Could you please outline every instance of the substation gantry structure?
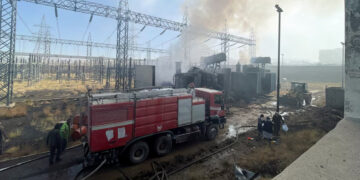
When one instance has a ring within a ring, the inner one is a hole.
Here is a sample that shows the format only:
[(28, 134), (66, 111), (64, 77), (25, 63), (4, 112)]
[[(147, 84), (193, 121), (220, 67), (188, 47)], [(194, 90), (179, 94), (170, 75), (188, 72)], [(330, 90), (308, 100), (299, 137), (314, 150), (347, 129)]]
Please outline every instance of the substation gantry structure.
[[(108, 49), (116, 49), (116, 44), (103, 43), (88, 41), (81, 41), (65, 39), (51, 38), (42, 39), (42, 37), (26, 35), (16, 35), (16, 40), (19, 41), (38, 42), (40, 38), (40, 40), (48, 41), (51, 44), (68, 45), (77, 46), (90, 47), (94, 47)], [(137, 51), (142, 52), (146, 52), (163, 53), (167, 53), (168, 51), (164, 49), (159, 49), (147, 47), (148, 48), (137, 46), (129, 46), (129, 50)]]
[[(128, 82), (128, 77), (132, 73), (128, 71), (129, 29), (129, 22), (161, 28), (165, 30), (169, 30), (183, 32), (189, 24), (185, 23), (182, 23), (144, 14), (130, 10), (128, 4), (128, 0), (119, 0), (119, 7), (115, 7), (93, 2), (82, 0), (21, 0), (24, 2), (33, 3), (54, 8), (56, 12), (57, 9), (61, 9), (83, 13), (93, 16), (100, 16), (117, 20), (116, 62), (115, 79), (115, 90), (125, 90), (131, 86), (131, 82)], [(0, 68), (0, 103), (10, 104), (12, 100), (13, 90), (13, 77), (12, 73), (14, 65), (16, 30), (17, 0), (0, 0)], [(227, 33), (215, 32), (206, 32), (202, 33), (210, 38), (220, 39), (225, 45), (229, 42), (238, 43), (255, 47), (255, 40), (232, 35)], [(227, 47), (222, 50), (227, 51)]]

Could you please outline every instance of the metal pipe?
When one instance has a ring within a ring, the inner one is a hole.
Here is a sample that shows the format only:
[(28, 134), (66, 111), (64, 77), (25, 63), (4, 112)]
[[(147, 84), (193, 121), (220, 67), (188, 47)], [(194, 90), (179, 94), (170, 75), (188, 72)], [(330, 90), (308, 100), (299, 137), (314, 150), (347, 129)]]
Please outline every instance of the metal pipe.
[(342, 77), (341, 75), (342, 79), (342, 88), (344, 88), (344, 61), (345, 57), (344, 59), (345, 55), (345, 43), (343, 42), (341, 42), (342, 46), (342, 63), (341, 70), (342, 68), (341, 73), (342, 71)]

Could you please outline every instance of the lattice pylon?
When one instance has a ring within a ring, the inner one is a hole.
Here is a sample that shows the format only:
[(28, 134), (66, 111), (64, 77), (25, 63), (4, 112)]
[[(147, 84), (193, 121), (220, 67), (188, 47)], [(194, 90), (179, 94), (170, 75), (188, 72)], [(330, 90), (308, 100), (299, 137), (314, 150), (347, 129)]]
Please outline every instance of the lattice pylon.
[(16, 17), (17, 1), (5, 0), (1, 0), (0, 3), (0, 44), (0, 103), (3, 103), (7, 105), (10, 105), (12, 101), (13, 85), (13, 75), (14, 61), (15, 47), (16, 25)]
[(118, 9), (117, 26), (117, 37), (116, 58), (115, 90), (120, 90), (121, 87), (124, 91), (126, 86), (127, 88), (128, 75), (127, 70), (128, 50), (128, 46), (129, 42), (128, 40), (129, 22), (128, 13), (129, 9), (127, 0), (120, 0)]

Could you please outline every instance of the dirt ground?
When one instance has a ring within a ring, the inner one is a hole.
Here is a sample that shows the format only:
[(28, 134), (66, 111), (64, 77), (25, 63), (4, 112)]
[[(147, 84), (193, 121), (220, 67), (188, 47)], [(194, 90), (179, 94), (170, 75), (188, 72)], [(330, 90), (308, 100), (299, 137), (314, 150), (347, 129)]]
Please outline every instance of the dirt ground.
[[(336, 122), (341, 119), (341, 113), (324, 108), (324, 91), (326, 86), (339, 86), (339, 84), (314, 83), (309, 85), (309, 89), (313, 94), (313, 105), (305, 109), (298, 110), (285, 107), (281, 107), (281, 112), (289, 117), (287, 121), (290, 128), (290, 132), (282, 136), (278, 144), (270, 144), (264, 141), (248, 141), (248, 137), (257, 137), (257, 132), (252, 128), (239, 128), (243, 126), (255, 126), (259, 115), (271, 116), (275, 109), (276, 102), (272, 94), (255, 99), (249, 104), (239, 101), (232, 105), (226, 126), (220, 131), (219, 135), (215, 141), (205, 141), (200, 138), (190, 142), (176, 145), (174, 151), (165, 157), (158, 158), (153, 155), (145, 162), (139, 165), (131, 166), (125, 163), (115, 166), (106, 166), (90, 179), (96, 179), (105, 177), (109, 179), (125, 179), (123, 174), (134, 179), (143, 179), (152, 176), (154, 172), (151, 167), (151, 162), (156, 161), (161, 163), (167, 171), (171, 171), (222, 147), (233, 143), (236, 138), (236, 131), (239, 135), (237, 144), (228, 149), (188, 168), (172, 176), (171, 179), (233, 179), (233, 164), (259, 173), (265, 177), (272, 177), (282, 170), (331, 129), (335, 126)], [(56, 122), (64, 120), (80, 112), (80, 102), (69, 99), (51, 101), (34, 101), (30, 100), (17, 103), (14, 108), (0, 108), (0, 120), (7, 131), (7, 138), (4, 155), (0, 156), (0, 160), (45, 151), (45, 136)], [(59, 165), (65, 169), (48, 173), (52, 178), (54, 174), (58, 178), (72, 179), (80, 169), (79, 160), (64, 165)], [(30, 91), (38, 99), (43, 89)], [(65, 156), (74, 156), (78, 157), (80, 152), (75, 151)], [(271, 156), (271, 154), (287, 154), (283, 152), (294, 152), (284, 156)], [(54, 91), (46, 94), (54, 94), (48, 97), (56, 97)], [(282, 89), (282, 93), (286, 92), (286, 85)], [(75, 94), (71, 94), (63, 97), (70, 97)], [(48, 171), (43, 169), (42, 173)], [(34, 177), (38, 177), (40, 172)], [(49, 177), (43, 175), (40, 177)]]
[[(227, 129), (222, 130), (220, 135), (216, 141), (206, 141), (199, 139), (189, 142), (177, 145), (172, 153), (164, 157), (152, 157), (143, 163), (132, 166), (126, 165), (110, 166), (103, 168), (89, 179), (97, 179), (101, 178), (114, 179), (125, 179), (125, 176), (131, 179), (147, 179), (155, 175), (150, 163), (155, 161), (161, 164), (167, 172), (170, 172), (207, 155), (222, 147), (228, 146), (236, 141), (237, 143), (231, 147), (207, 159), (203, 160), (180, 172), (170, 176), (170, 179), (234, 179), (234, 164), (246, 169), (259, 173), (264, 178), (271, 178), (279, 173), (329, 131), (334, 128), (337, 122), (342, 119), (342, 112), (321, 107), (309, 107), (300, 111), (290, 112), (286, 119), (290, 130), (287, 134), (282, 133), (280, 139), (275, 143), (269, 143), (268, 141), (257, 139), (257, 130), (250, 130), (239, 135), (237, 141), (235, 137), (229, 137), (231, 130)], [(241, 108), (236, 112), (251, 112), (244, 116), (239, 116), (235, 112), (229, 119), (235, 120), (246, 119), (246, 121), (237, 124), (238, 126), (243, 125), (251, 125), (256, 121), (245, 118), (251, 116), (252, 110), (245, 111)], [(254, 139), (249, 141), (249, 137)], [(225, 139), (220, 138), (229, 136)], [(253, 107), (248, 109), (254, 109)]]
[[(329, 131), (334, 128), (337, 122), (342, 119), (342, 113), (334, 110), (324, 108), (310, 107), (303, 111), (291, 114), (286, 121), (290, 130), (288, 133), (282, 133), (280, 139), (275, 143), (270, 143), (264, 140), (260, 140), (256, 139), (258, 133), (254, 130), (246, 133), (239, 136), (238, 143), (225, 151), (214, 156), (203, 162), (196, 164), (189, 168), (171, 177), (171, 179), (234, 179), (234, 164), (240, 167), (260, 174), (264, 178), (271, 178), (277, 175), (299, 156), (314, 144)], [(253, 140), (248, 140), (248, 137), (256, 138)]]
[(47, 134), (54, 126), (57, 122), (64, 121), (68, 118), (72, 117), (80, 112), (80, 102), (77, 100), (67, 99), (69, 100), (41, 101), (29, 101), (17, 103), (15, 107), (9, 108), (0, 108), (0, 121), (5, 130), (6, 138), (4, 149), (4, 153), (0, 156), (0, 160), (8, 159), (9, 158), (42, 152), (47, 150), (46, 143), (46, 138)]

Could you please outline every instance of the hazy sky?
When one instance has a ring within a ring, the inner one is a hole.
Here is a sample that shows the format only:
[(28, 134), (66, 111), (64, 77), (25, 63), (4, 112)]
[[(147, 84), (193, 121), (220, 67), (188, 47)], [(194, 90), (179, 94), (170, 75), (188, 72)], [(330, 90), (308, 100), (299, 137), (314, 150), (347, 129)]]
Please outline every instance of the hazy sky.
[[(189, 18), (195, 20), (203, 15), (206, 19), (202, 19), (203, 22), (210, 23), (213, 19), (216, 23), (208, 26), (218, 30), (224, 29), (225, 23), (220, 19), (227, 19), (228, 27), (231, 34), (248, 37), (252, 28), (256, 32), (257, 46), (257, 55), (276, 57), (277, 53), (277, 14), (274, 7), (275, 3), (279, 3), (284, 10), (282, 17), (282, 52), (289, 61), (304, 60), (314, 63), (318, 61), (318, 53), (319, 49), (329, 49), (341, 47), (340, 43), (344, 38), (344, 4), (343, 0), (220, 0), (193, 0), (189, 1), (183, 0), (129, 0), (129, 5), (131, 10), (168, 19), (181, 22), (183, 17), (184, 8), (187, 4), (189, 11)], [(87, 40), (88, 33), (91, 33), (92, 41), (99, 42), (115, 43), (116, 33), (113, 33), (116, 26), (115, 20), (95, 16), (87, 31), (89, 15), (63, 10), (59, 10), (59, 16), (58, 20), (61, 38), (79, 40)], [(46, 21), (51, 28), (50, 30), (53, 37), (58, 37), (56, 21), (53, 8), (46, 7), (25, 2), (19, 0), (18, 7), (17, 34), (30, 34), (30, 32), (36, 33), (38, 29), (34, 24), (40, 24), (42, 16), (45, 15)], [(132, 32), (138, 35), (136, 40), (139, 46), (146, 46), (146, 41), (151, 40), (151, 46), (155, 48), (167, 48), (172, 44), (177, 43), (178, 39), (174, 39), (180, 32), (165, 31), (167, 32), (161, 36), (157, 36), (163, 29), (148, 27), (142, 32), (138, 33), (143, 25), (133, 25)], [(64, 46), (61, 53), (84, 55), (86, 54), (86, 48), (78, 49), (71, 47), (65, 48)], [(212, 40), (204, 44), (212, 49), (210, 53), (220, 52), (220, 46), (216, 46), (219, 42)], [(94, 55), (112, 56), (116, 52), (108, 50), (96, 49), (92, 51)], [(17, 51), (28, 51), (33, 49), (33, 44), (17, 43)], [(117, 6), (117, 0), (93, 0), (93, 1), (113, 6)], [(231, 48), (231, 59), (239, 59), (239, 48)], [(59, 53), (61, 47), (52, 47), (53, 53)], [(145, 57), (146, 53), (138, 53), (133, 56), (138, 56)], [(248, 53), (246, 49), (243, 49), (244, 53)], [(25, 27), (29, 27), (30, 31)], [(208, 10), (209, 12), (202, 12)]]

